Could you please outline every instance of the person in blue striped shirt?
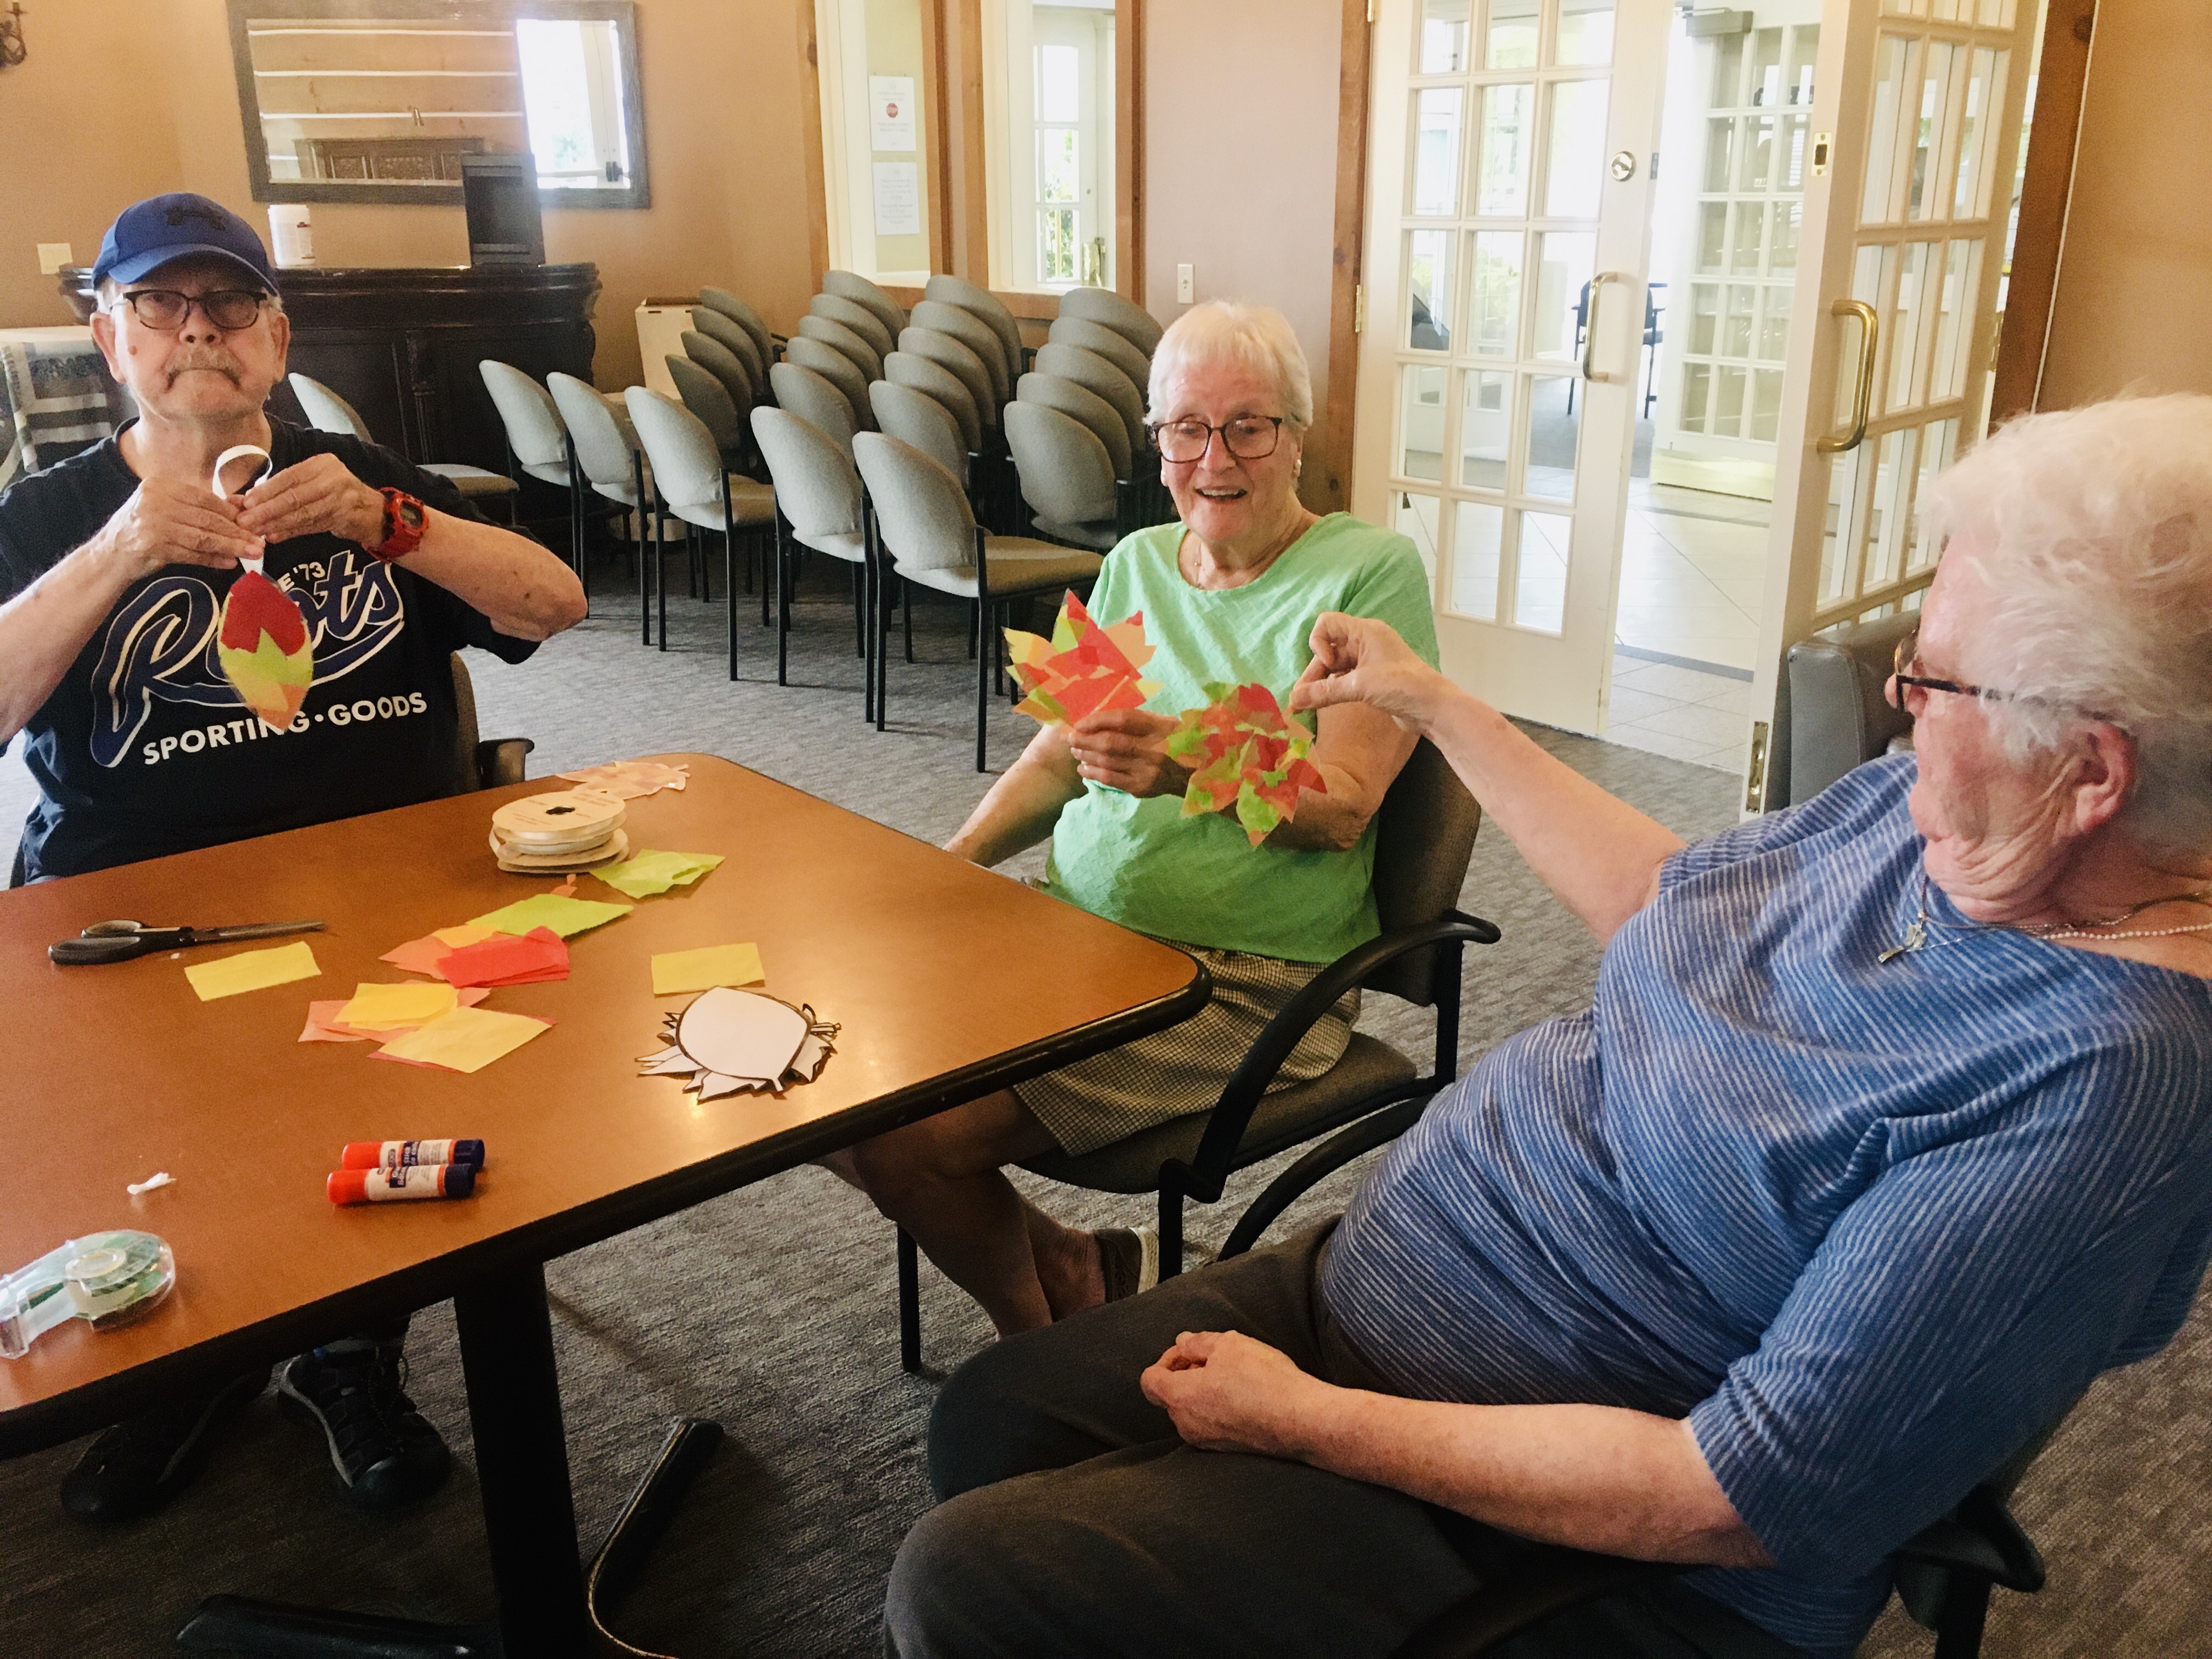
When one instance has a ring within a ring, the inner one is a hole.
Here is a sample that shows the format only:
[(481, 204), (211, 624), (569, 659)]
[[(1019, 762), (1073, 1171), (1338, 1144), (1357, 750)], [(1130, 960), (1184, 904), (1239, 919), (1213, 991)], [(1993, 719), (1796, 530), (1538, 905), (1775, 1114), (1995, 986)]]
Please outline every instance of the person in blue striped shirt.
[(2212, 397), (2142, 398), (2019, 420), (1923, 490), (1922, 526), (1947, 551), (1888, 692), (1915, 716), (1916, 751), (1865, 764), (1814, 799), (1690, 846), (1564, 766), (1370, 620), (1323, 617), (1296, 706), (1364, 702), (1431, 738), (1540, 878), (1606, 945), (1592, 1007), (1508, 1039), (1437, 1099), (1366, 1179), (1341, 1220), (986, 1351), (949, 1381), (932, 1420), (929, 1466), (942, 1503), (908, 1534), (889, 1583), (886, 1639), (897, 1655), (1387, 1655), (1432, 1615), (1504, 1578), (1530, 1539), (1697, 1569), (1554, 1618), (1498, 1653), (1838, 1659), (1856, 1648), (1891, 1589), (1887, 1555), (2059, 1418), (2101, 1371), (2157, 1352), (2187, 1316), (2212, 1240)]

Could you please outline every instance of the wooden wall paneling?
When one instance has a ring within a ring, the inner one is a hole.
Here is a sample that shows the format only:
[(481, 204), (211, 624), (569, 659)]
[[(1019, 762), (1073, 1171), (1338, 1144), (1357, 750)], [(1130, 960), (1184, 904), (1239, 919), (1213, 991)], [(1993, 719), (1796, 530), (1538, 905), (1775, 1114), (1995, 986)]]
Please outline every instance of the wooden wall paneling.
[[(797, 22), (800, 63), (801, 148), (808, 200), (808, 235), (814, 291), (819, 293), (827, 271), (830, 268), (824, 146), (830, 141), (823, 125), (820, 83), (815, 0), (797, 0)], [(795, 326), (795, 319), (790, 319), (785, 326)]]
[(2051, 0), (2044, 33), (2020, 205), (1996, 362), (1990, 412), (1991, 424), (2035, 408), (2040, 383), (2080, 129), (2095, 0)]
[(921, 142), (926, 153), (930, 206), (928, 226), (930, 270), (943, 272), (955, 242), (956, 225), (952, 197), (951, 139), (955, 131), (946, 102), (949, 88), (946, 55), (947, 21), (942, 0), (924, 0), (920, 8), (922, 31), (925, 76)]
[(990, 283), (988, 232), (988, 182), (986, 152), (981, 0), (941, 0), (951, 10), (949, 37), (957, 109), (949, 125), (955, 154), (948, 167), (957, 184), (957, 214), (948, 272), (988, 288)]
[(1144, 0), (1117, 0), (1115, 37), (1115, 244), (1118, 291), (1138, 306), (1145, 305), (1146, 276), (1144, 223), (1145, 168), (1146, 165), (1144, 77)]
[(1361, 261), (1364, 236), (1370, 70), (1370, 27), (1367, 0), (1344, 0), (1340, 50), (1339, 117), (1332, 261), (1327, 402), (1318, 415), (1317, 452), (1321, 477), (1301, 493), (1309, 506), (1322, 511), (1342, 510), (1349, 504), (1359, 344)]

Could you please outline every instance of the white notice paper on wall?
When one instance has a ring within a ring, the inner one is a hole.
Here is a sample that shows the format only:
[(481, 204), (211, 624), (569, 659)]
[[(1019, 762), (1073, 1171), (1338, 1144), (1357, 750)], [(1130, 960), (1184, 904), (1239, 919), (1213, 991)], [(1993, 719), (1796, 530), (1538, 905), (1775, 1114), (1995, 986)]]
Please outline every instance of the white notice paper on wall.
[(915, 90), (913, 76), (871, 76), (869, 81), (872, 116), (872, 149), (880, 152), (911, 152), (917, 149)]
[(874, 230), (878, 236), (921, 234), (923, 229), (920, 209), (918, 166), (913, 162), (877, 162), (872, 165)]

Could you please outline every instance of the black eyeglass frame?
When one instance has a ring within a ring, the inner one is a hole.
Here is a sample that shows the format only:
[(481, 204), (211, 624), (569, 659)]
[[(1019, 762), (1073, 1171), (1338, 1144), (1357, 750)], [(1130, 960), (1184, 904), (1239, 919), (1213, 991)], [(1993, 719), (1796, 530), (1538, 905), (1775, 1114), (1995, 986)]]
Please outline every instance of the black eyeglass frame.
[[(1194, 465), (1204, 459), (1217, 432), (1220, 435), (1226, 453), (1238, 460), (1256, 460), (1269, 458), (1279, 447), (1280, 430), (1287, 417), (1245, 414), (1217, 426), (1190, 417), (1175, 421), (1146, 423), (1145, 428), (1151, 447), (1170, 465)], [(1183, 460), (1169, 457), (1160, 441), (1162, 431), (1173, 428), (1196, 428), (1204, 427), (1206, 435), (1198, 453)], [(1270, 441), (1267, 448), (1252, 454), (1238, 451), (1230, 436), (1229, 427), (1243, 422), (1267, 422), (1270, 426)]]
[(1906, 714), (1905, 690), (1909, 687), (1973, 697), (1982, 701), (2027, 702), (2067, 710), (2090, 719), (2121, 726), (2124, 724), (2111, 714), (2028, 694), (2007, 691), (1972, 684), (1914, 675), (1908, 672), (1917, 659), (1917, 627), (1899, 638), (1893, 653), (1893, 672), (1884, 684), (1885, 700), (1897, 711)]
[[(197, 306), (212, 327), (223, 333), (241, 331), (257, 322), (270, 295), (264, 291), (238, 289), (211, 289), (199, 295), (187, 295), (179, 290), (152, 288), (130, 290), (120, 295), (113, 305), (127, 307), (140, 325), (157, 332), (172, 333), (180, 331), (188, 322), (193, 307)], [(138, 301), (155, 295), (182, 302), (183, 307), (173, 322), (165, 325), (146, 316)], [(229, 301), (252, 300), (252, 313), (236, 323), (227, 322), (216, 313), (217, 305), (236, 315)]]

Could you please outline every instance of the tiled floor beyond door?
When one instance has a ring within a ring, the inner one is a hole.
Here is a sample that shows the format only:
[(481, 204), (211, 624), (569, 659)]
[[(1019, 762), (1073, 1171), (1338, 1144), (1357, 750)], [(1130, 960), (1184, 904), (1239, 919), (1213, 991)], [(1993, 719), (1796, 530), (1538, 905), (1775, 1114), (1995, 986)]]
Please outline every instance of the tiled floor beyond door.
[(1615, 652), (1606, 741), (1720, 769), (1741, 773), (1748, 759), (1747, 722), (1751, 688), (1748, 680)]

